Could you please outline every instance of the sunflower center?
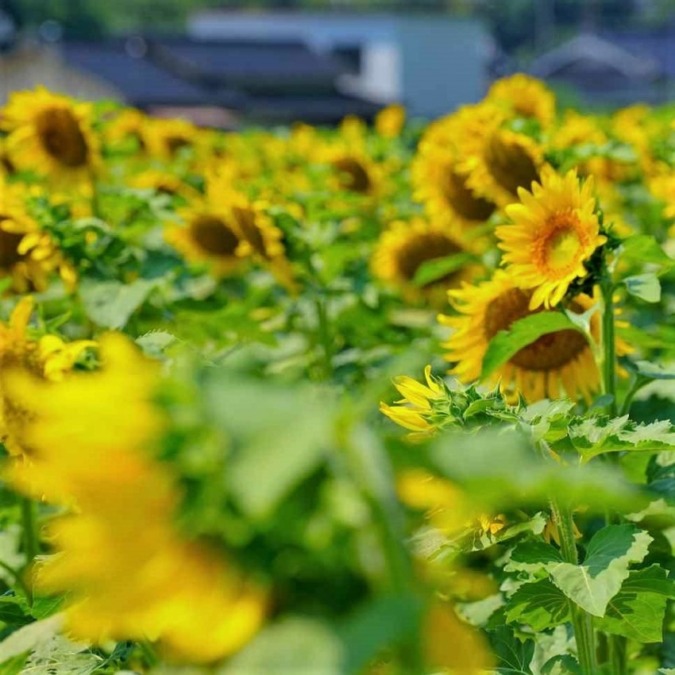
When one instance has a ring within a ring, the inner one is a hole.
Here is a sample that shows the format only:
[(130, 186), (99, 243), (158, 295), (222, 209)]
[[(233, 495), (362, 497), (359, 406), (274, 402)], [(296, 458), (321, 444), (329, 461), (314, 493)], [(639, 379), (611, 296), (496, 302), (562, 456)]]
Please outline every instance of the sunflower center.
[(56, 107), (47, 109), (39, 114), (36, 121), (37, 130), (42, 146), (51, 157), (67, 167), (76, 168), (86, 165), (89, 153), (89, 149), (84, 135), (76, 118), (71, 111), (65, 108)]
[(237, 221), (245, 238), (251, 246), (255, 252), (266, 258), (267, 250), (260, 228), (256, 226), (254, 214), (251, 209), (245, 208), (235, 207), (234, 210)]
[(547, 267), (559, 271), (564, 271), (574, 266), (578, 261), (582, 244), (575, 225), (578, 220), (574, 213), (558, 213), (551, 216), (547, 221), (546, 228), (548, 232), (541, 250), (542, 258), (541, 262)]
[(234, 232), (226, 225), (224, 221), (217, 217), (209, 215), (202, 215), (194, 219), (190, 226), (194, 241), (206, 252), (210, 254), (225, 257), (229, 257), (235, 255), (239, 240)]
[(450, 167), (443, 176), (441, 188), (444, 197), (450, 206), (461, 216), (467, 219), (480, 221), (485, 220), (491, 216), (495, 209), (495, 205), (489, 201), (474, 195), (472, 191), (468, 188), (464, 177)]
[[(18, 253), (18, 248), (23, 238), (22, 234), (6, 231), (0, 227), (0, 268), (9, 269), (25, 257)], [(0, 214), (0, 226), (5, 222), (12, 220)]]
[(356, 159), (352, 157), (344, 157), (333, 162), (333, 166), (338, 172), (340, 184), (343, 189), (362, 194), (366, 194), (371, 191), (372, 186), (372, 182), (366, 168)]
[[(509, 363), (527, 370), (536, 371), (549, 371), (562, 367), (574, 359), (587, 348), (586, 339), (576, 330), (562, 330), (542, 336), (519, 351), (510, 359)], [(484, 322), (484, 334), (488, 342), (500, 331), (509, 329), (514, 322), (531, 314), (537, 313), (542, 310), (529, 311), (530, 294), (518, 289), (510, 289), (494, 299), (487, 307)], [(573, 302), (569, 309), (580, 312), (582, 308)]]
[(498, 132), (493, 134), (486, 146), (485, 153), (486, 164), (490, 173), (499, 185), (515, 196), (519, 187), (529, 189), (533, 181), (539, 181), (539, 174), (536, 164), (525, 148), (519, 142), (506, 140)]
[[(408, 281), (412, 281), (421, 265), (429, 261), (446, 257), (462, 252), (461, 248), (454, 242), (440, 233), (433, 232), (415, 238), (408, 243), (398, 255), (398, 266), (400, 274)], [(452, 272), (444, 276), (427, 283), (424, 287), (439, 285), (446, 285), (458, 276), (458, 272)]]
[(186, 138), (178, 136), (170, 136), (165, 139), (166, 146), (171, 156), (175, 156), (181, 149), (190, 145), (190, 142)]

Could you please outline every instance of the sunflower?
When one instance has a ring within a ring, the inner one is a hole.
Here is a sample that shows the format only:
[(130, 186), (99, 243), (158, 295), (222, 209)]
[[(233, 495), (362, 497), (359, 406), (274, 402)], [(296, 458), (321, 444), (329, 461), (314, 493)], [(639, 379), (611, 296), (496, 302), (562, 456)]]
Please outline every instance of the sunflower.
[(464, 231), (471, 231), (477, 225), (484, 223), (496, 210), (496, 205), (492, 200), (469, 186), (469, 172), (460, 167), (462, 152), (460, 146), (460, 139), (465, 138), (481, 139), (485, 127), (492, 120), (492, 110), (485, 106), (466, 106), (454, 114), (431, 125), (420, 143), (411, 168), (414, 197), (424, 204), (431, 217), (444, 217), (449, 213), (454, 215)]
[(158, 436), (165, 430), (166, 420), (155, 406), (154, 397), (160, 383), (158, 366), (143, 357), (127, 338), (115, 333), (102, 337), (99, 348), (103, 365), (100, 371), (74, 374), (64, 383), (47, 383), (13, 371), (8, 375), (10, 394), (33, 409), (35, 418), (26, 433), (31, 451), (30, 461), (13, 463), (8, 475), (14, 487), (72, 511), (50, 522), (50, 540), (58, 554), (37, 563), (34, 573), (36, 588), (45, 593), (67, 593), (65, 612), (67, 630), (78, 638), (99, 643), (111, 640), (154, 640), (172, 657), (205, 664), (224, 657), (242, 647), (260, 627), (266, 608), (265, 594), (251, 585), (220, 551), (202, 541), (186, 537), (174, 524), (183, 492), (171, 465), (157, 459), (154, 453)]
[(17, 169), (30, 171), (46, 176), (57, 184), (70, 186), (91, 183), (92, 172), (100, 165), (100, 149), (98, 139), (92, 128), (93, 109), (91, 104), (75, 102), (64, 96), (51, 93), (43, 87), (33, 91), (13, 93), (2, 114), (3, 126), (9, 133), (6, 141), (8, 158)]
[(132, 108), (122, 108), (106, 126), (104, 130), (105, 139), (111, 144), (118, 144), (132, 138), (136, 143), (139, 149), (145, 149), (144, 130), (150, 123), (149, 119), (142, 111)]
[(406, 110), (404, 106), (397, 104), (393, 104), (381, 110), (377, 115), (375, 119), (375, 128), (378, 134), (384, 138), (391, 139), (397, 138), (401, 133), (405, 125), (406, 115)]
[(196, 149), (199, 144), (201, 131), (189, 121), (181, 119), (167, 119), (147, 118), (146, 122), (141, 129), (141, 143), (148, 151), (150, 155), (162, 160), (168, 160), (175, 159), (183, 149), (191, 148)]
[(22, 293), (35, 290), (42, 291), (46, 289), (51, 275), (56, 271), (68, 287), (72, 288), (76, 282), (75, 272), (70, 264), (65, 261), (51, 235), (41, 230), (37, 222), (28, 214), (25, 204), (30, 195), (20, 184), (5, 185), (0, 176), (0, 276), (11, 279), (11, 287), (15, 292)]
[[(465, 384), (479, 380), (484, 356), (491, 340), (499, 331), (507, 330), (516, 321), (540, 310), (531, 310), (531, 293), (517, 287), (512, 277), (498, 269), (492, 279), (477, 286), (466, 285), (461, 289), (448, 293), (459, 316), (440, 316), (438, 321), (454, 330), (443, 346), (447, 351), (445, 358), (454, 365), (450, 372)], [(572, 399), (582, 398), (589, 400), (600, 388), (600, 376), (591, 348), (583, 335), (571, 328), (544, 335), (519, 351), (490, 378), (491, 385), (501, 381), (503, 388), (510, 393), (520, 392), (530, 403), (545, 398), (559, 398), (562, 389)], [(594, 306), (594, 299), (582, 294), (575, 297), (567, 308), (577, 313), (584, 313)], [(591, 317), (591, 334), (594, 340), (600, 341), (600, 318), (597, 311)]]
[(519, 187), (529, 189), (534, 181), (539, 181), (541, 170), (545, 164), (542, 146), (531, 137), (496, 124), (492, 124), (481, 138), (469, 137), (463, 140), (461, 152), (462, 159), (457, 168), (467, 175), (467, 186), (477, 194), (494, 202), (503, 207), (517, 200)]
[(153, 169), (148, 169), (137, 174), (130, 178), (129, 183), (132, 187), (140, 189), (150, 189), (162, 194), (172, 197), (179, 197), (186, 201), (196, 200), (201, 197), (200, 192), (188, 184), (175, 174), (170, 172)]
[(588, 275), (584, 263), (588, 261), (598, 247), (605, 243), (606, 237), (600, 234), (599, 222), (595, 212), (596, 204), (593, 192), (593, 182), (590, 178), (580, 185), (575, 169), (562, 176), (551, 170), (547, 170), (542, 173), (541, 183), (533, 183), (532, 193), (523, 189), (519, 191), (520, 203), (507, 206), (506, 211), (512, 223), (496, 228), (500, 248), (504, 251), (503, 262), (519, 286), (524, 289), (534, 289), (530, 301), (530, 308), (534, 309), (542, 305), (548, 308), (559, 303), (574, 280)]
[(46, 335), (37, 340), (29, 338), (28, 326), (34, 307), (34, 300), (30, 296), (24, 298), (16, 305), (7, 324), (0, 323), (0, 438), (10, 454), (16, 456), (23, 455), (26, 451), (24, 440), (26, 430), (34, 417), (30, 403), (21, 405), (8, 394), (5, 385), (5, 376), (8, 371), (19, 369), (43, 380), (55, 382), (63, 380), (73, 368), (77, 360), (86, 349), (95, 346), (95, 341), (83, 340), (67, 343), (53, 335)]
[(237, 270), (243, 263), (242, 242), (236, 226), (230, 219), (230, 213), (225, 209), (212, 207), (206, 202), (199, 202), (179, 211), (185, 225), (172, 225), (165, 232), (166, 241), (184, 255), (188, 261), (207, 263), (215, 276), (227, 276)]
[(486, 100), (506, 107), (510, 114), (521, 117), (535, 119), (544, 127), (550, 126), (555, 119), (555, 96), (543, 82), (522, 73), (516, 74), (496, 81), (489, 89)]
[[(371, 264), (373, 274), (387, 284), (400, 289), (406, 297), (413, 301), (425, 298), (435, 305), (444, 303), (447, 289), (456, 287), (474, 275), (480, 267), (471, 260), (476, 252), (454, 234), (454, 228), (418, 217), (409, 222), (399, 221), (393, 223), (382, 233), (373, 253)], [(441, 277), (421, 285), (416, 284), (416, 275), (425, 262), (456, 256), (458, 266)]]

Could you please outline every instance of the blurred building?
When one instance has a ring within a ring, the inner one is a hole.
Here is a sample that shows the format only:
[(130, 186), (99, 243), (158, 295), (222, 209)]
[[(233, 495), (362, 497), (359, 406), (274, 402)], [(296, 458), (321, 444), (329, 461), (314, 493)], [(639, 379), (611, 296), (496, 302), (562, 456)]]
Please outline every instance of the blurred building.
[(459, 18), (447, 13), (420, 14), (371, 13), (342, 11), (338, 12), (242, 12), (227, 10), (205, 10), (194, 14), (188, 25), (188, 34), (196, 40), (252, 40), (259, 44), (289, 41), (305, 44), (318, 58), (338, 60), (346, 70), (336, 82), (341, 90), (383, 104), (396, 101), (405, 103), (414, 115), (433, 117), (447, 113), (459, 105), (480, 99), (486, 88), (487, 67), (492, 47), (491, 38), (481, 22), (470, 18)]
[(587, 103), (617, 106), (626, 105), (639, 101), (654, 103), (663, 101), (664, 68), (659, 61), (640, 51), (633, 53), (610, 39), (590, 33), (583, 33), (536, 59), (530, 69), (532, 74), (553, 84), (563, 84), (574, 89)]

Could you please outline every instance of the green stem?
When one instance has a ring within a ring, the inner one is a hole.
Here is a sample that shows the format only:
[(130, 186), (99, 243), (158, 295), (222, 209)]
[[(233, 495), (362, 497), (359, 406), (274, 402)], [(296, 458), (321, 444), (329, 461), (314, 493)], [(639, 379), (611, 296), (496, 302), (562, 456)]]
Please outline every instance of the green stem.
[(33, 562), (35, 558), (40, 552), (39, 537), (37, 528), (35, 502), (27, 497), (21, 497), (21, 513), (23, 530), (24, 546), (24, 551), (26, 555), (26, 564), (29, 565)]
[(628, 414), (635, 395), (645, 386), (650, 383), (651, 380), (640, 375), (637, 375), (631, 387), (627, 393), (622, 404), (619, 414), (621, 416)]
[(322, 364), (323, 378), (327, 380), (331, 378), (333, 371), (333, 346), (325, 299), (321, 297), (317, 297), (315, 301), (317, 320), (317, 343), (321, 346), (322, 354)]
[(614, 418), (617, 414), (617, 376), (616, 372), (617, 368), (615, 324), (613, 295), (614, 287), (610, 278), (604, 278), (600, 285), (603, 298), (602, 337), (603, 351), (602, 368), (603, 388), (604, 394), (611, 396), (612, 400), (608, 407), (609, 414)]
[(615, 635), (608, 635), (607, 638), (608, 644), (609, 660), (612, 675), (626, 675), (626, 640), (623, 636)]
[[(596, 654), (595, 637), (591, 616), (576, 604), (569, 600), (570, 609), (577, 648), (578, 658), (581, 669), (582, 675), (597, 675), (598, 670)], [(559, 530), (561, 552), (565, 561), (574, 565), (578, 565), (579, 561), (574, 535), (574, 525), (571, 511), (568, 507), (564, 507), (556, 502), (552, 502), (553, 515)]]

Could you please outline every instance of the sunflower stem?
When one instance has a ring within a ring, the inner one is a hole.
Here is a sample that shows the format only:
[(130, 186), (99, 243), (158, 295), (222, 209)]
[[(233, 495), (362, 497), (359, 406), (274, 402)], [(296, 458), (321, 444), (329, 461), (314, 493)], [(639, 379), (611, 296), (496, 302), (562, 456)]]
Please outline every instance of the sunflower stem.
[(317, 324), (317, 341), (321, 348), (322, 354), (322, 370), (323, 378), (327, 380), (331, 378), (333, 371), (333, 346), (325, 299), (321, 297), (317, 297), (315, 301)]
[[(598, 670), (596, 652), (595, 637), (591, 616), (581, 608), (568, 599), (577, 648), (578, 658), (581, 669), (582, 675), (597, 675)], [(578, 565), (579, 561), (574, 535), (574, 524), (571, 509), (556, 501), (552, 501), (552, 507), (553, 515), (557, 525), (560, 537), (560, 546), (562, 555), (565, 561), (574, 565)]]
[[(34, 501), (27, 497), (22, 497), (20, 502), (23, 533), (23, 538), (24, 550), (26, 557), (26, 567), (30, 566), (40, 552), (40, 545), (36, 514), (36, 505)], [(32, 592), (30, 588), (24, 584), (21, 584), (27, 593), (28, 600), (32, 605)]]
[(617, 368), (614, 305), (613, 296), (614, 286), (607, 273), (600, 283), (600, 287), (603, 299), (602, 334), (603, 351), (602, 368), (603, 388), (604, 394), (610, 396), (612, 400), (608, 405), (608, 412), (614, 418), (617, 414), (617, 387), (616, 372)]

